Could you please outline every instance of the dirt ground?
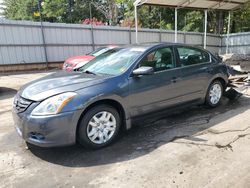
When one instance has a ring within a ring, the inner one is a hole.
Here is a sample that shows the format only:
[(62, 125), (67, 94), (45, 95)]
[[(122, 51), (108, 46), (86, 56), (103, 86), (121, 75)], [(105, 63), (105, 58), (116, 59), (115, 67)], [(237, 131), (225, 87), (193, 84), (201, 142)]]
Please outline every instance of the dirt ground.
[(13, 96), (24, 83), (49, 73), (31, 73), (25, 74), (0, 76), (0, 187), (40, 188), (49, 187), (68, 187), (72, 188), (85, 187), (165, 187), (203, 187), (220, 188), (225, 187), (250, 188), (250, 98), (246, 95), (234, 101), (223, 100), (221, 106), (215, 109), (207, 109), (203, 107), (194, 107), (180, 111), (160, 119), (152, 119), (146, 123), (136, 126), (131, 130), (123, 134), (116, 143), (106, 148), (95, 151), (88, 151), (78, 145), (62, 148), (44, 149), (36, 147), (27, 148), (25, 143), (15, 132), (11, 114)]

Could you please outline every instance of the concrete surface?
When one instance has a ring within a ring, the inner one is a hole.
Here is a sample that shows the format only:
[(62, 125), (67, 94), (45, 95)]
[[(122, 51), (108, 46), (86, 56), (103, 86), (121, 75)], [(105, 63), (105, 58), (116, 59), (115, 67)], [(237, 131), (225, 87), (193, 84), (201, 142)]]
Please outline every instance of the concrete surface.
[(88, 151), (78, 145), (64, 148), (43, 149), (35, 147), (27, 148), (25, 144), (15, 131), (11, 115), (11, 105), (13, 97), (19, 87), (30, 80), (46, 75), (48, 73), (38, 73), (36, 74), (28, 74), (5, 76), (0, 77), (1, 92), (0, 97), (0, 187), (40, 188), (49, 187), (138, 187), (201, 187), (222, 188), (226, 187), (245, 188), (250, 188), (250, 124), (249, 120), (250, 114), (250, 99), (247, 94), (234, 102), (223, 99), (221, 106), (215, 109), (207, 109), (203, 107), (194, 107), (180, 111), (160, 119), (152, 119), (135, 127), (131, 131), (124, 133), (116, 143), (106, 148), (95, 151)]

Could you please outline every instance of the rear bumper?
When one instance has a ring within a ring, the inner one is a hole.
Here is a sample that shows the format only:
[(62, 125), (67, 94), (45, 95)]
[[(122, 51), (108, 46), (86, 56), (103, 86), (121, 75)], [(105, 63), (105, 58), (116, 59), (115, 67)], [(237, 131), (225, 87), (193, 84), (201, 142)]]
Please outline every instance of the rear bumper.
[(34, 116), (22, 114), (18, 114), (13, 111), (12, 113), (15, 125), (17, 132), (26, 142), (42, 147), (53, 147), (71, 145), (75, 143), (76, 139), (76, 134), (77, 124), (81, 113), (77, 111), (64, 113), (51, 116)]

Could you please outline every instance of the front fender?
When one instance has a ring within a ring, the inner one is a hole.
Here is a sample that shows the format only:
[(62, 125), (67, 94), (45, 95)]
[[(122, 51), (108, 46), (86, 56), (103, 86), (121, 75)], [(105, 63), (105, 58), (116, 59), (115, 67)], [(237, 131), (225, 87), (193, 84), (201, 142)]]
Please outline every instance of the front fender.
[(83, 112), (91, 105), (97, 102), (99, 102), (103, 100), (111, 100), (116, 102), (120, 104), (120, 105), (123, 109), (125, 114), (125, 120), (130, 119), (130, 116), (128, 108), (128, 98), (129, 92), (128, 85), (128, 81), (127, 79), (123, 79), (119, 78), (121, 79), (113, 79), (109, 82), (106, 82), (88, 87), (77, 91), (77, 95), (70, 103), (70, 104), (66, 106), (72, 110), (80, 110)]

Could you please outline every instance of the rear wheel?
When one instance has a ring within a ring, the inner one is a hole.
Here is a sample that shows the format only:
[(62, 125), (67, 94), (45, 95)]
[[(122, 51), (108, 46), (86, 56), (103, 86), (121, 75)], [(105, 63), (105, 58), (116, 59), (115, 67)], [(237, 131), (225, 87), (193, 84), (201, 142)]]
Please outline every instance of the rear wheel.
[(106, 105), (99, 105), (90, 109), (84, 116), (80, 122), (78, 130), (78, 140), (80, 144), (88, 148), (96, 149), (107, 146), (108, 145), (113, 142), (118, 135), (121, 124), (121, 119), (119, 114), (116, 109), (110, 106)]
[(212, 82), (209, 87), (207, 92), (205, 101), (207, 106), (211, 107), (215, 107), (219, 105), (224, 90), (221, 82), (217, 80), (213, 82)]

